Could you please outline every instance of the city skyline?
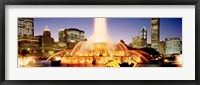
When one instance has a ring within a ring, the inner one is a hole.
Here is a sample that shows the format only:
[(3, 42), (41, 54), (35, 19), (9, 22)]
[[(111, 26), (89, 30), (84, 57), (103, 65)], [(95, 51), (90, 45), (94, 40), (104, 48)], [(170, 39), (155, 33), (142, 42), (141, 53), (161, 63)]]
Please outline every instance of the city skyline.
[[(34, 67), (52, 67), (56, 66), (63, 67), (147, 67), (157, 66), (162, 67), (182, 67), (182, 40), (181, 42), (182, 34), (182, 18), (117, 18), (57, 18), (40, 18), (36, 19), (32, 18), (18, 18), (18, 67), (25, 67), (29, 66)], [(84, 39), (88, 37), (88, 40)]]
[[(132, 42), (132, 38), (136, 36), (140, 36), (140, 32), (143, 27), (145, 26), (147, 30), (147, 43), (151, 43), (151, 18), (107, 18), (107, 25), (108, 35), (112, 38), (114, 42), (119, 42), (121, 38), (123, 40), (124, 40), (126, 44), (130, 44), (128, 43)], [(60, 29), (67, 28), (76, 28), (85, 31), (85, 37), (88, 38), (93, 34), (94, 27), (94, 23), (93, 18), (34, 18), (34, 36), (41, 35), (42, 35), (44, 30), (45, 26), (48, 26), (52, 36), (57, 43), (58, 39), (58, 32)], [(182, 18), (160, 18), (160, 41), (164, 41), (166, 37), (167, 38), (177, 37), (180, 38), (182, 41)]]

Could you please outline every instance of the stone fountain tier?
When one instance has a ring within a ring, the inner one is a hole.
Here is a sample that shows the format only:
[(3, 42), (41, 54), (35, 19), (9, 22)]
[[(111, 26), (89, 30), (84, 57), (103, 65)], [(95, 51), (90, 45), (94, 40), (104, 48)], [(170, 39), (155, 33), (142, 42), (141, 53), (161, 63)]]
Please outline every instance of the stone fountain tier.
[[(125, 45), (121, 43), (117, 44), (102, 42), (95, 42), (91, 44), (89, 43), (91, 42), (85, 41), (84, 42), (80, 42), (75, 46), (71, 52), (72, 54), (76, 56), (78, 55), (80, 56), (86, 54), (84, 55), (88, 54), (92, 54), (93, 57), (94, 56), (118, 56), (116, 55), (113, 54), (120, 54), (120, 53), (124, 55), (121, 55), (122, 56), (128, 55), (128, 50)], [(90, 56), (91, 56), (91, 55), (87, 55)], [(119, 56), (121, 56), (119, 55), (117, 55)], [(91, 45), (88, 45), (89, 44)]]

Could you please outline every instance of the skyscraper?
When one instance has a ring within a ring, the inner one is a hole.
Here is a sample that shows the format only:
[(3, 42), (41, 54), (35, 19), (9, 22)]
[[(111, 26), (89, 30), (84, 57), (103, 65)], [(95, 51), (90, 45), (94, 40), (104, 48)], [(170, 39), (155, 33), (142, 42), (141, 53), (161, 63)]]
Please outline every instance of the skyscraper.
[(18, 36), (34, 36), (34, 19), (32, 18), (18, 18)]
[(146, 47), (147, 45), (147, 28), (146, 30), (145, 25), (141, 30), (141, 36), (142, 42), (141, 42), (143, 47)]
[(32, 18), (18, 18), (18, 50), (20, 54), (23, 50), (27, 50), (29, 53), (36, 52), (34, 51), (39, 50), (39, 44), (38, 46), (39, 41), (37, 37), (34, 37), (34, 19)]
[(59, 42), (62, 43), (66, 43), (67, 45), (67, 36), (68, 38), (67, 29), (65, 28), (60, 30), (59, 31)]
[(54, 40), (51, 36), (50, 30), (49, 30), (47, 26), (46, 27), (44, 30), (42, 40), (42, 50), (44, 51), (48, 51), (54, 49), (52, 48), (54, 44)]
[(84, 41), (84, 31), (74, 28), (69, 28), (67, 32), (68, 33), (67, 40), (68, 43), (67, 44), (68, 48), (73, 48), (78, 42), (83, 41)]
[(43, 37), (51, 37), (51, 34), (49, 28), (48, 30), (48, 26), (46, 26), (43, 32)]
[(159, 49), (160, 47), (159, 48), (160, 44), (159, 46), (160, 40), (160, 19), (158, 18), (152, 18), (151, 23), (151, 48), (153, 48), (157, 50), (159, 53), (160, 51)]

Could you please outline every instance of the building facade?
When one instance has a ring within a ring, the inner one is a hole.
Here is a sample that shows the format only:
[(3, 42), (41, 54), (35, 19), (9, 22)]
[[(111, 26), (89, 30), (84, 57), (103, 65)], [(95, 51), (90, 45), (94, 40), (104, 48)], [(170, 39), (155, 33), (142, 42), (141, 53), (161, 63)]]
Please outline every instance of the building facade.
[(19, 54), (24, 50), (29, 51), (29, 53), (32, 53), (38, 50), (39, 50), (39, 44), (38, 46), (39, 40), (37, 37), (27, 36), (19, 36), (18, 39), (18, 50)]
[(38, 43), (39, 47), (42, 47), (42, 41), (43, 35), (37, 35), (39, 36), (34, 36), (38, 38), (39, 42)]
[(18, 18), (18, 36), (32, 36), (33, 38), (34, 34), (34, 19), (32, 18)]
[(145, 26), (141, 29), (141, 34), (142, 42), (141, 42), (143, 47), (146, 47), (147, 45), (147, 30)]
[(69, 48), (73, 48), (78, 42), (83, 41), (84, 41), (84, 36), (85, 38), (84, 34), (84, 31), (74, 28), (69, 28), (67, 32), (68, 36), (67, 37), (67, 47)]
[(160, 52), (161, 54), (165, 54), (165, 43), (166, 42), (162, 41), (160, 43)]
[(59, 30), (59, 42), (62, 43), (66, 43), (67, 44), (68, 35), (68, 31), (65, 27), (64, 29)]
[(178, 38), (166, 38), (165, 41), (165, 54), (180, 54), (182, 50), (182, 46), (181, 48), (182, 44), (181, 46), (181, 40)]
[(61, 50), (67, 49), (67, 44), (65, 43), (59, 42), (55, 42), (54, 46), (55, 50), (55, 51), (59, 52), (57, 51), (63, 51)]
[(39, 39), (38, 37), (34, 37), (34, 19), (32, 18), (18, 18), (18, 53), (21, 54), (23, 53), (21, 52), (25, 50), (27, 51), (31, 54), (32, 54), (38, 50), (40, 49), (39, 46)]
[(160, 19), (158, 18), (152, 18), (151, 21), (151, 48), (156, 49), (159, 53), (159, 50), (160, 46), (159, 48), (160, 44), (159, 46), (160, 40)]
[(132, 47), (135, 48), (143, 48), (142, 40), (143, 40), (141, 37), (137, 36), (135, 37), (133, 37)]

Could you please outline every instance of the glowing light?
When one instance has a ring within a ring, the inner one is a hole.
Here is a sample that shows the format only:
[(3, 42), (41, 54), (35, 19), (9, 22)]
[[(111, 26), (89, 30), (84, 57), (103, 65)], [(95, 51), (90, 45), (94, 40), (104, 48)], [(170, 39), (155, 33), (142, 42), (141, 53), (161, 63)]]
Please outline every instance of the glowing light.
[(57, 56), (58, 57), (55, 57), (56, 62), (57, 61), (61, 60), (61, 57)]
[(72, 60), (72, 64), (78, 64), (78, 58), (77, 57), (73, 57)]
[(93, 61), (94, 60), (90, 57), (86, 57), (86, 63), (91, 64)]
[(61, 64), (70, 64), (72, 59), (71, 57), (62, 57), (61, 60)]
[(97, 63), (99, 64), (103, 64), (104, 62), (103, 61), (103, 57), (97, 57)]
[(28, 66), (29, 62), (33, 61), (33, 58), (31, 57), (18, 57), (18, 66), (21, 67)]
[(55, 53), (53, 51), (49, 51), (49, 54), (53, 55), (51, 54)]
[(46, 26), (44, 30), (45, 31), (50, 31), (48, 28), (48, 26)]
[(28, 51), (30, 51), (30, 48), (27, 48)]
[(182, 54), (178, 55), (175, 56), (175, 60), (178, 64), (182, 64)]
[(169, 63), (169, 60), (168, 59), (164, 59), (165, 64), (166, 63)]
[(85, 63), (85, 57), (79, 57), (79, 63), (81, 64)]

